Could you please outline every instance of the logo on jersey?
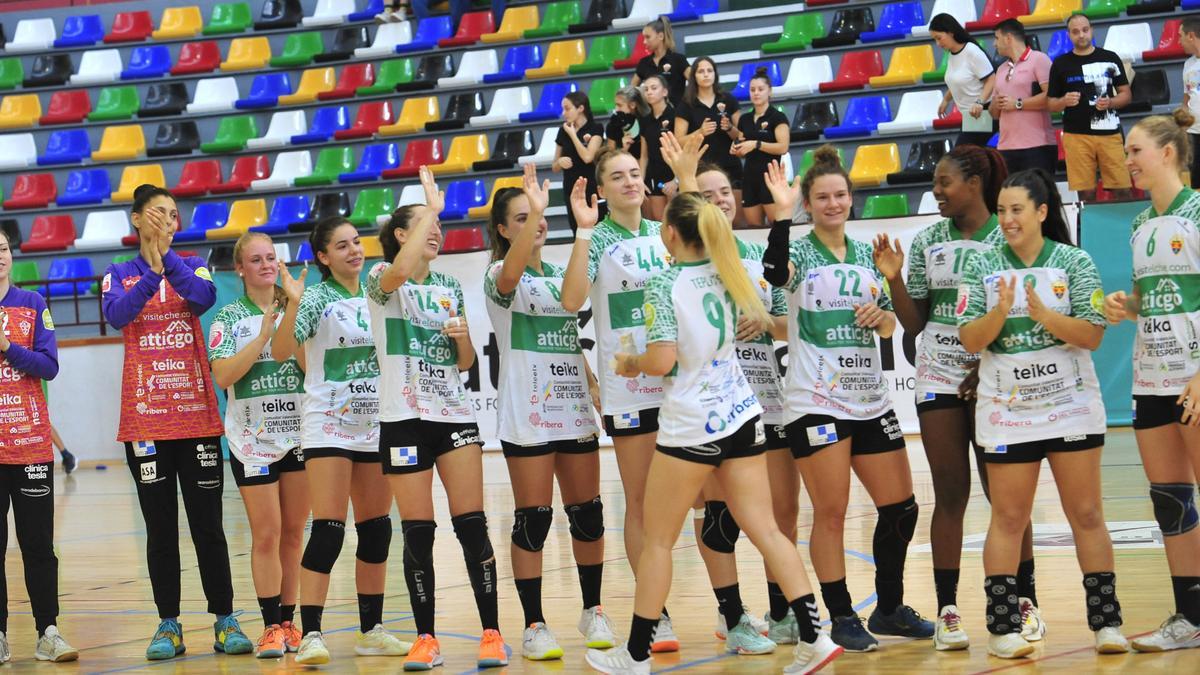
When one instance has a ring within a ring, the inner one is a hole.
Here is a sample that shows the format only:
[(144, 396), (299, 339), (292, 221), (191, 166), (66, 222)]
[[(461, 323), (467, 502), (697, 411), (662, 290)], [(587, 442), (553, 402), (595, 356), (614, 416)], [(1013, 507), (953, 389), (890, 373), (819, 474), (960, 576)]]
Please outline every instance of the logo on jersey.
[(150, 461), (140, 465), (139, 470), (140, 481), (144, 483), (154, 482), (157, 478), (156, 465), (156, 461)]
[(207, 269), (206, 267), (202, 266), (197, 268), (194, 273), (196, 277), (198, 277), (206, 281), (212, 281), (211, 273)]
[(645, 326), (647, 330), (653, 327), (656, 319), (656, 312), (653, 305), (649, 303), (645, 303), (643, 306), (643, 313)]
[(106, 293), (110, 291), (112, 283), (112, 276), (110, 272), (104, 276), (101, 286), (102, 293)]
[(414, 466), (418, 464), (418, 454), (416, 446), (406, 446), (402, 447), (390, 447), (390, 458), (392, 466)]
[(1098, 288), (1093, 291), (1093, 292), (1090, 298), (1090, 303), (1094, 311), (1102, 315), (1104, 314), (1104, 293), (1102, 289)]
[(1183, 239), (1180, 235), (1176, 234), (1171, 238), (1170, 243), (1170, 247), (1173, 254), (1179, 254), (1182, 249), (1183, 245)]
[(1052, 291), (1057, 299), (1062, 299), (1066, 292), (1067, 286), (1065, 282), (1061, 279), (1057, 279), (1052, 282)]
[(727, 424), (723, 418), (715, 411), (710, 411), (705, 426), (705, 431), (710, 434), (718, 433), (722, 431), (726, 428)]
[(42, 322), (45, 328), (52, 331), (56, 328), (55, 327), (49, 308), (45, 308), (42, 312)]
[(968, 308), (970, 292), (966, 286), (962, 286), (959, 290), (955, 308), (955, 317), (964, 315)]
[(215, 349), (223, 342), (225, 327), (223, 322), (215, 321), (210, 328), (210, 332), (209, 349)]

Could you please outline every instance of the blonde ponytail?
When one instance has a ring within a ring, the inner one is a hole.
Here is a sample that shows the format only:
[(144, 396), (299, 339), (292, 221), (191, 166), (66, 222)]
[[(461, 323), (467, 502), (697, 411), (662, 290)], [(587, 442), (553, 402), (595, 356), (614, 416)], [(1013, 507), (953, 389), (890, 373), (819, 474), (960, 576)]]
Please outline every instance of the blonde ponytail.
[[(761, 323), (769, 322), (771, 318), (755, 289), (740, 258), (738, 244), (728, 220), (721, 210), (695, 193), (685, 193), (672, 200), (672, 205), (680, 201), (681, 220), (687, 221), (688, 210), (694, 215), (695, 229), (722, 283), (741, 314)], [(675, 220), (671, 222), (673, 227), (680, 229)], [(686, 232), (680, 232), (684, 239), (688, 239)]]

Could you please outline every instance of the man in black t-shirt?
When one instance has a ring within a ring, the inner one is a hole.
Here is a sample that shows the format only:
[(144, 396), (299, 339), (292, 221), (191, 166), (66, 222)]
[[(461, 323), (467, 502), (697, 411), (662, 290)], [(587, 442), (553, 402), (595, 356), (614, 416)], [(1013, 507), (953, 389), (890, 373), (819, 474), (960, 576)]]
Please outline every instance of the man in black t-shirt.
[(1078, 192), (1082, 201), (1095, 199), (1098, 169), (1105, 188), (1112, 191), (1116, 199), (1128, 199), (1131, 195), (1131, 180), (1126, 167), (1120, 120), (1116, 110), (1130, 103), (1131, 93), (1122, 58), (1115, 53), (1094, 46), (1090, 20), (1084, 14), (1073, 14), (1067, 21), (1067, 27), (1074, 49), (1055, 59), (1050, 70), (1048, 107), (1050, 112), (1063, 112), (1063, 144), (1065, 152), (1069, 188)]

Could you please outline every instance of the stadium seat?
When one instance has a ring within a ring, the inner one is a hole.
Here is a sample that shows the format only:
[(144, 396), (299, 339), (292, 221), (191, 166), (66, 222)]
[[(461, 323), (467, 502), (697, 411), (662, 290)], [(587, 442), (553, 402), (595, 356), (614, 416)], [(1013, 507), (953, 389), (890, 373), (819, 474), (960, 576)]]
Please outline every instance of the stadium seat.
[(1086, 7), (1081, 12), (1090, 19), (1113, 18), (1119, 16), (1125, 8), (1133, 0), (1089, 0)]
[(331, 47), (313, 57), (313, 61), (317, 63), (324, 63), (351, 59), (357, 49), (370, 47), (370, 35), (366, 26), (349, 26), (338, 30), (335, 34)]
[(862, 7), (836, 10), (828, 30), (824, 35), (812, 37), (811, 46), (816, 49), (823, 49), (854, 44), (863, 32), (874, 30), (874, 17), (870, 7)]
[(395, 120), (394, 110), (390, 101), (364, 103), (359, 106), (355, 120), (349, 128), (334, 132), (334, 139), (343, 140), (359, 138), (369, 138), (379, 131), (381, 127), (391, 125)]
[[(468, 212), (468, 217), (474, 219), (485, 219), (489, 217), (496, 193), (500, 190), (506, 188), (522, 188), (523, 179), (520, 177), (498, 177), (493, 183), (491, 191), (485, 204), (481, 206), (471, 208)], [(444, 244), (443, 251), (446, 251)]]
[(297, 187), (303, 187), (319, 185), (326, 185), (336, 182), (339, 175), (352, 171), (355, 165), (353, 148), (348, 146), (324, 147), (319, 153), (312, 172), (306, 176), (296, 176), (292, 183)]
[(786, 97), (812, 94), (818, 91), (821, 83), (833, 80), (833, 72), (830, 57), (826, 54), (816, 56), (794, 58), (789, 66), (787, 78), (781, 86), (773, 87), (773, 96), (780, 97)]
[(132, 119), (138, 115), (140, 103), (135, 86), (117, 86), (104, 88), (100, 92), (95, 109), (87, 115), (88, 121), (115, 121)]
[(200, 33), (203, 27), (203, 20), (199, 6), (186, 6), (184, 7), (168, 7), (164, 9), (157, 29), (152, 32), (152, 37), (156, 40), (164, 40), (194, 37)]
[(387, 179), (416, 177), (419, 173), (419, 166), (431, 166), (442, 163), (445, 159), (441, 139), (434, 139), (420, 139), (411, 141), (406, 145), (402, 160), (398, 166), (382, 172), (382, 178)]
[(103, 36), (103, 43), (123, 43), (144, 41), (152, 35), (153, 31), (152, 19), (149, 11), (120, 12), (114, 16), (111, 28), (108, 34)]
[(960, 128), (962, 123), (962, 113), (952, 104), (945, 116), (933, 119), (932, 125), (934, 130), (947, 130)]
[(393, 189), (384, 187), (360, 190), (356, 196), (353, 210), (348, 219), (358, 228), (374, 228), (379, 215), (390, 215), (393, 208), (394, 200)]
[(390, 56), (395, 53), (398, 46), (412, 42), (413, 38), (410, 24), (406, 21), (401, 23), (389, 23), (380, 25), (376, 30), (372, 43), (369, 47), (362, 47), (355, 49), (353, 55), (355, 59)]
[(553, 42), (549, 46), (542, 66), (535, 68), (530, 68), (525, 71), (525, 79), (539, 79), (559, 77), (566, 75), (570, 66), (582, 63), (586, 56), (583, 39), (573, 39)]
[[(478, 226), (472, 226), (443, 231), (443, 238), (442, 253), (450, 254), (483, 251), (486, 247), (483, 228)], [(487, 211), (490, 215), (490, 201)]]
[(943, 83), (949, 62), (949, 53), (943, 51), (940, 63), (937, 69), (922, 73), (921, 82), (928, 84), (938, 84)]
[(50, 18), (38, 18), (36, 19), (23, 19), (18, 22), (12, 39), (4, 45), (4, 51), (10, 54), (23, 53), (43, 52), (51, 48), (57, 36), (54, 20)]
[(3, 208), (11, 209), (43, 208), (56, 199), (58, 190), (52, 174), (46, 173), (33, 174), (23, 173), (15, 177), (11, 196), (3, 201)]
[(705, 15), (719, 12), (718, 0), (678, 0), (675, 10), (665, 15), (674, 23), (699, 20)]
[(30, 237), (21, 243), (21, 253), (27, 253), (58, 251), (64, 251), (74, 244), (77, 234), (72, 216), (64, 214), (58, 215), (39, 215), (33, 221)]
[(318, 100), (319, 95), (333, 90), (336, 85), (335, 72), (333, 67), (320, 67), (304, 70), (295, 92), (279, 96), (278, 105), (292, 105), (308, 103)]
[[(80, 295), (86, 295), (93, 284), (90, 278), (96, 275), (91, 259), (86, 257), (73, 257), (69, 258), (57, 258), (52, 261), (46, 277), (48, 281), (59, 281), (38, 288), (38, 292), (54, 297), (64, 297), (68, 298)], [(85, 281), (60, 281), (67, 279), (88, 279)]]
[[(359, 87), (354, 94), (360, 97), (391, 93), (395, 91), (397, 86), (411, 82), (415, 75), (415, 67), (411, 58), (392, 58), (378, 64), (373, 84)], [(330, 75), (329, 89), (333, 88), (332, 75)], [(463, 58), (467, 58), (472, 54), (468, 53)]]
[(869, 85), (874, 88), (892, 86), (909, 85), (920, 82), (923, 74), (935, 67), (932, 46), (928, 44), (897, 47), (893, 50), (887, 71), (884, 75), (869, 78)]
[(825, 129), (838, 126), (840, 122), (838, 111), (834, 101), (823, 100), (821, 101), (803, 101), (798, 106), (790, 128), (790, 137), (792, 143), (818, 140)]
[(179, 58), (170, 71), (172, 75), (200, 74), (213, 72), (221, 66), (221, 57), (218, 45), (215, 41), (185, 42), (180, 49)]
[(499, 64), (496, 49), (485, 49), (464, 52), (461, 59), (457, 73), (451, 76), (438, 78), (437, 83), (437, 89), (467, 86), (474, 86), (482, 82), (485, 75), (498, 72)]
[(524, 166), (528, 164), (532, 164), (538, 167), (549, 167), (554, 159), (557, 146), (556, 142), (556, 138), (559, 127), (552, 126), (549, 128), (545, 129), (536, 150), (533, 154), (521, 156), (518, 160), (519, 165)]
[(235, 102), (235, 109), (255, 109), (276, 107), (281, 96), (286, 96), (292, 92), (290, 79), (287, 73), (268, 73), (255, 76), (251, 84), (250, 92), (247, 97), (239, 99)]
[(279, 153), (276, 157), (270, 177), (253, 181), (249, 188), (255, 191), (284, 189), (292, 186), (295, 179), (302, 176), (309, 176), (312, 172), (312, 162), (309, 152), (304, 150)]
[[(314, 258), (310, 243), (306, 239), (300, 243), (297, 249), (297, 253), (295, 258), (295, 262), (299, 263), (301, 262), (312, 261)], [(290, 227), (288, 231), (292, 231)]]
[(1170, 94), (1170, 85), (1165, 70), (1159, 68), (1139, 70), (1131, 85), (1132, 101), (1121, 111), (1126, 113), (1143, 112), (1149, 112), (1157, 105), (1166, 105), (1172, 101)]
[(610, 77), (593, 80), (588, 93), (590, 106), (594, 116), (606, 116), (611, 114), (615, 105), (615, 92), (628, 85), (628, 80), (623, 77)]
[(442, 48), (459, 47), (464, 47), (476, 44), (482, 35), (495, 32), (494, 18), (490, 10), (465, 13), (461, 18), (457, 32), (451, 37), (440, 39), (437, 46)]
[(494, 32), (482, 34), (479, 39), (485, 43), (495, 43), (521, 40), (527, 30), (536, 29), (540, 19), (537, 5), (530, 5), (511, 7), (505, 10), (499, 29)]
[(35, 126), (42, 114), (40, 99), (36, 94), (25, 94), (23, 95), (9, 95), (0, 100), (0, 129), (25, 128)]
[(249, 139), (246, 146), (248, 150), (257, 150), (284, 147), (291, 144), (292, 136), (305, 133), (307, 121), (302, 110), (276, 112), (272, 115), (267, 132), (261, 137)]
[(36, 147), (32, 133), (23, 134), (12, 134), (0, 135), (0, 170), (29, 167), (36, 164)]
[(286, 37), (282, 52), (268, 61), (269, 65), (274, 68), (303, 66), (312, 63), (315, 58), (324, 52), (324, 45), (320, 31), (292, 33)]
[(482, 94), (478, 92), (462, 93), (451, 95), (445, 110), (439, 120), (427, 122), (424, 127), (425, 131), (433, 132), (463, 129), (469, 122), (470, 118), (485, 114), (486, 110), (484, 106)]
[(449, 15), (427, 17), (419, 21), (416, 32), (412, 37), (412, 41), (395, 45), (394, 51), (401, 54), (436, 49), (440, 40), (451, 37), (453, 29)]
[(247, 31), (252, 25), (251, 11), (247, 3), (241, 2), (233, 2), (231, 3), (220, 3), (212, 6), (209, 22), (202, 28), (202, 34), (208, 36), (233, 34)]
[(51, 97), (45, 113), (39, 120), (40, 125), (45, 126), (59, 124), (76, 124), (82, 122), (88, 115), (91, 110), (91, 101), (85, 89), (55, 91)]
[(223, 227), (229, 218), (229, 204), (224, 201), (210, 201), (196, 204), (193, 210), (191, 218), (174, 236), (174, 242), (196, 242), (205, 240), (207, 231)]
[(873, 145), (859, 145), (856, 150), (854, 160), (849, 173), (852, 184), (855, 188), (873, 186), (882, 184), (888, 174), (896, 172), (900, 169), (899, 153), (898, 146), (894, 143)]
[(260, 10), (259, 18), (253, 24), (254, 29), (259, 31), (266, 30), (294, 28), (299, 25), (303, 17), (303, 12), (300, 0), (264, 0)]
[(870, 195), (865, 201), (860, 218), (865, 219), (892, 218), (908, 216), (908, 196), (904, 194), (887, 194), (885, 195)]
[(729, 92), (740, 101), (747, 101), (749, 97), (749, 83), (759, 68), (765, 68), (773, 88), (783, 86), (784, 82), (778, 61), (748, 62), (742, 66), (737, 85)]
[(270, 41), (265, 37), (241, 37), (231, 41), (226, 59), (220, 65), (220, 71), (227, 72), (253, 70), (264, 68), (268, 65), (271, 57)]
[(916, 142), (911, 145), (908, 156), (903, 169), (897, 172), (888, 174), (886, 179), (889, 185), (924, 183), (931, 181), (937, 164), (944, 155), (950, 151), (951, 143), (949, 139)]
[(821, 14), (816, 12), (806, 12), (789, 15), (785, 20), (781, 35), (777, 40), (764, 43), (761, 48), (762, 53), (771, 54), (803, 50), (811, 46), (814, 39), (825, 36), (825, 29)]
[(937, 110), (942, 100), (942, 94), (939, 90), (908, 91), (902, 95), (898, 112), (892, 121), (881, 122), (877, 128), (878, 133), (883, 134), (912, 133), (920, 133), (931, 129), (933, 121), (937, 116)]
[(633, 4), (626, 17), (613, 19), (612, 26), (613, 30), (625, 30), (632, 29), (639, 30), (647, 23), (651, 22), (661, 15), (670, 14), (674, 9), (672, 0), (633, 0)]
[(825, 137), (831, 139), (868, 136), (875, 131), (879, 123), (891, 121), (890, 105), (886, 96), (863, 96), (850, 99), (848, 103), (840, 125), (826, 128), (824, 132)]
[(413, 205), (425, 205), (427, 204), (422, 186), (418, 184), (405, 186), (402, 190), (399, 198), (397, 201), (396, 208)]
[[(20, 58), (16, 57), (0, 59), (0, 90), (6, 90), (15, 88), (22, 85), (24, 78), (24, 70)], [(118, 73), (119, 69), (124, 66), (118, 66)]]
[(1114, 52), (1126, 60), (1136, 62), (1140, 61), (1144, 52), (1152, 50), (1155, 46), (1149, 24), (1144, 23), (1118, 24), (1109, 26), (1104, 42), (1103, 48)]
[(332, 138), (334, 133), (339, 130), (349, 128), (350, 124), (349, 109), (345, 106), (332, 107), (319, 109), (314, 113), (313, 120), (306, 133), (291, 136), (291, 144), (317, 143), (324, 142)]
[(344, 192), (319, 193), (313, 200), (311, 208), (306, 220), (289, 226), (289, 232), (310, 232), (320, 220), (333, 216), (349, 217), (352, 213), (351, 204), (348, 193)]
[(333, 100), (354, 97), (359, 88), (373, 85), (375, 78), (374, 63), (350, 64), (342, 68), (337, 84), (331, 89), (317, 93), (317, 100)]
[(453, 181), (447, 186), (445, 194), (445, 206), (440, 215), (440, 220), (459, 220), (467, 218), (470, 209), (487, 205), (488, 194), (483, 180), (475, 179), (471, 180)]
[(120, 247), (122, 238), (131, 233), (131, 227), (129, 217), (123, 209), (111, 209), (113, 210), (92, 211), (87, 214), (82, 235), (74, 243), (74, 248), (84, 250), (109, 249)]
[(402, 92), (434, 89), (440, 79), (453, 76), (455, 72), (453, 57), (452, 53), (438, 53), (422, 57), (410, 82), (397, 84), (394, 90)]
[(394, 136), (415, 133), (424, 130), (427, 123), (439, 120), (441, 115), (439, 101), (435, 95), (430, 97), (413, 97), (405, 99), (398, 119), (393, 123), (378, 127), (377, 130), (380, 136)]
[(927, 191), (922, 194), (916, 214), (922, 215), (939, 213), (939, 208), (936, 199), (931, 191)]
[(215, 136), (212, 141), (201, 144), (201, 151), (209, 154), (235, 152), (244, 148), (247, 141), (259, 135), (256, 121), (252, 115), (223, 116), (220, 120)]
[[(1166, 13), (1173, 12), (1177, 6), (1181, 6), (1180, 0), (1137, 0), (1126, 6), (1125, 11), (1129, 16), (1139, 16), (1149, 14)], [(1185, 0), (1182, 4), (1183, 9), (1195, 9), (1197, 4), (1193, 2), (1189, 7), (1189, 1)]]
[(579, 90), (575, 82), (557, 82), (544, 85), (537, 107), (533, 111), (519, 114), (518, 118), (520, 122), (530, 122), (556, 120), (562, 116), (562, 100), (567, 94)]
[(124, 161), (136, 159), (144, 154), (146, 149), (146, 144), (143, 130), (140, 124), (131, 124), (118, 126), (109, 126), (105, 128), (99, 146), (91, 155), (92, 161)]
[(62, 48), (91, 46), (105, 39), (103, 23), (99, 14), (68, 16), (64, 18), (62, 35), (53, 41), (53, 48)]
[(45, 152), (39, 155), (37, 162), (39, 166), (79, 163), (91, 156), (91, 151), (89, 138), (86, 129), (53, 130), (48, 139)]
[[(145, 98), (137, 109), (137, 116), (143, 118), (178, 115), (184, 112), (189, 102), (185, 83), (180, 82), (153, 83), (147, 87)], [(97, 106), (97, 111), (104, 106), (104, 89), (101, 93), (101, 99)], [(115, 91), (123, 88), (110, 88)], [(136, 97), (136, 87), (133, 91)], [(122, 97), (127, 95), (122, 93)]]
[(347, 15), (347, 22), (354, 22), (371, 21), (376, 16), (385, 10), (384, 0), (367, 0), (362, 8), (355, 11)]
[(152, 147), (148, 148), (147, 155), (153, 157), (190, 154), (199, 148), (200, 144), (199, 133), (195, 122), (190, 120), (159, 124)]
[[(974, 0), (935, 0), (932, 8), (927, 16), (931, 19), (941, 13), (945, 13), (955, 17), (961, 24), (976, 21), (978, 17), (976, 5)], [(928, 24), (913, 27), (911, 34), (916, 37), (927, 37), (929, 33)]]
[(1026, 0), (986, 0), (984, 8), (979, 14), (979, 19), (965, 23), (965, 28), (972, 32), (989, 31), (1002, 21), (1009, 18), (1015, 18), (1028, 14), (1030, 9)]
[(1034, 26), (1060, 23), (1073, 13), (1082, 11), (1082, 0), (1038, 0), (1033, 12), (1028, 14), (1017, 17), (1022, 24), (1028, 26)]
[(137, 187), (144, 184), (149, 184), (165, 188), (167, 185), (161, 164), (139, 165), (127, 166), (123, 169), (118, 189), (114, 192), (110, 198), (112, 202), (129, 202), (133, 200), (133, 194)]
[(497, 83), (518, 81), (524, 79), (526, 70), (541, 67), (543, 58), (541, 45), (531, 44), (533, 45), (521, 45), (510, 47), (506, 53), (503, 63), (498, 72), (484, 75), (483, 83)]
[(222, 165), (218, 159), (200, 159), (186, 162), (182, 167), (178, 183), (170, 189), (174, 196), (188, 198), (206, 195), (216, 186), (224, 182), (222, 175)]
[(634, 68), (641, 59), (650, 54), (645, 45), (644, 34), (638, 33), (636, 37), (634, 46), (628, 57), (614, 61), (612, 67), (616, 69)]
[(22, 83), (25, 88), (56, 86), (66, 84), (72, 74), (72, 64), (70, 54), (66, 53), (59, 53), (55, 54), (40, 54), (35, 57)]
[(490, 148), (487, 136), (484, 133), (453, 137), (444, 162), (428, 167), (436, 175), (455, 173), (468, 173), (475, 162), (487, 159), (490, 154)]
[(1186, 54), (1181, 43), (1181, 19), (1171, 19), (1164, 22), (1157, 48), (1145, 51), (1142, 56), (1143, 61), (1185, 58)]
[(364, 146), (358, 166), (355, 170), (342, 173), (338, 176), (338, 182), (343, 183), (361, 182), (378, 180), (384, 170), (398, 167), (400, 158), (399, 151), (395, 143), (384, 143)]
[(867, 85), (871, 77), (884, 75), (881, 54), (876, 50), (856, 52), (848, 52), (843, 54), (836, 76), (832, 81), (824, 82), (819, 85), (819, 90), (824, 93), (860, 89)]
[(58, 196), (55, 203), (59, 206), (73, 206), (95, 204), (99, 204), (108, 199), (112, 191), (107, 171), (103, 169), (85, 169), (70, 172), (63, 190)]
[[(362, 248), (364, 257), (368, 259), (382, 257), (382, 245), (379, 236), (375, 235), (371, 236), (364, 236), (360, 238), (360, 244)], [(372, 221), (371, 226), (376, 224)], [(355, 211), (357, 212), (357, 201)]]
[(524, 31), (523, 38), (528, 39), (539, 39), (559, 36), (566, 33), (571, 24), (579, 23), (582, 19), (582, 10), (579, 0), (559, 0), (545, 5), (545, 12), (538, 26)]
[(624, 18), (629, 13), (625, 0), (591, 0), (587, 10), (584, 14), (581, 22), (572, 24), (568, 28), (568, 32), (572, 34), (605, 31), (610, 29), (614, 20)]
[(307, 195), (299, 195), (282, 195), (275, 198), (272, 204), (267, 220), (264, 224), (250, 227), (250, 231), (274, 235), (287, 233), (291, 224), (306, 221), (310, 206)]
[(331, 26), (340, 24), (345, 22), (348, 15), (355, 11), (354, 0), (317, 0), (313, 14), (303, 18), (301, 23), (305, 26)]
[(187, 114), (193, 114), (229, 111), (234, 109), (234, 105), (240, 97), (236, 78), (231, 77), (201, 79), (197, 82), (192, 101), (187, 105)]
[[(535, 149), (532, 132), (528, 129), (501, 131), (498, 135), (489, 159), (475, 162), (472, 167), (472, 171), (493, 171), (514, 168), (521, 156), (534, 153)], [(482, 185), (480, 191), (482, 195)]]
[(266, 224), (267, 218), (266, 203), (264, 199), (246, 199), (236, 201), (231, 205), (228, 219), (223, 227), (207, 230), (205, 234), (207, 240), (222, 239), (235, 239), (246, 233), (250, 227)]
[(920, 1), (911, 1), (885, 5), (875, 30), (865, 31), (858, 38), (865, 43), (902, 39), (910, 35), (914, 27), (926, 25), (925, 17)]
[(144, 79), (161, 77), (171, 71), (171, 60), (169, 48), (165, 46), (138, 46), (131, 51), (127, 67), (120, 73), (120, 80)]
[(522, 114), (531, 112), (533, 108), (532, 99), (529, 87), (522, 86), (500, 89), (495, 92), (491, 105), (486, 115), (471, 118), (469, 125), (476, 128), (496, 126), (501, 126), (517, 122)]
[(41, 279), (41, 275), (38, 269), (36, 261), (32, 260), (26, 261), (18, 260), (13, 263), (11, 274), (11, 281), (15, 284), (37, 281)]
[(1046, 53), (1052, 61), (1060, 56), (1073, 50), (1073, 44), (1067, 30), (1063, 29), (1054, 32), (1051, 37)]
[(611, 68), (613, 62), (627, 57), (630, 52), (628, 40), (625, 35), (605, 35), (594, 38), (583, 62), (570, 66), (567, 71), (573, 75), (604, 72)]
[(264, 179), (270, 175), (270, 164), (267, 155), (251, 155), (238, 157), (234, 163), (227, 180), (209, 187), (210, 191), (214, 194), (223, 194), (248, 191), (253, 181)]

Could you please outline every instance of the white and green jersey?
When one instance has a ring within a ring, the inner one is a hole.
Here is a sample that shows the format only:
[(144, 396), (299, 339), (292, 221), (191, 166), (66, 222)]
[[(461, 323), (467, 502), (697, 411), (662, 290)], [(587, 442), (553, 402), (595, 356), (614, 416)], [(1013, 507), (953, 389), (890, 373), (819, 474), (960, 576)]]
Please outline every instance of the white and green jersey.
[(913, 240), (910, 251), (906, 287), (913, 300), (927, 300), (930, 312), (918, 345), (915, 394), (917, 402), (933, 399), (936, 394), (955, 394), (978, 356), (966, 352), (961, 345), (955, 313), (955, 303), (966, 259), (971, 252), (985, 250), (1005, 243), (1003, 233), (997, 226), (997, 218), (993, 214), (985, 224), (969, 238), (964, 238), (951, 219), (944, 219), (920, 231)]
[(473, 423), (476, 419), (474, 410), (463, 385), (457, 365), (458, 351), (454, 340), (442, 333), (447, 320), (453, 316), (465, 317), (465, 306), (461, 286), (455, 278), (432, 270), (423, 281), (409, 280), (393, 292), (384, 292), (380, 286), (380, 277), (391, 265), (381, 261), (372, 267), (365, 282), (373, 332), (379, 355), (381, 399), (380, 422), (394, 422), (416, 418), (439, 422)]
[[(784, 425), (784, 401), (777, 360), (774, 349), (774, 340), (768, 332), (753, 341), (737, 341), (736, 346), (737, 357), (743, 371), (764, 410), (763, 417), (764, 424), (778, 426)], [(738, 238), (738, 244), (740, 257), (760, 299), (770, 314), (774, 316), (786, 316), (788, 311), (786, 294), (783, 289), (770, 286), (763, 276), (762, 256), (765, 249), (761, 244), (746, 242)]]
[(737, 309), (721, 281), (716, 269), (708, 260), (691, 263), (676, 263), (673, 267), (650, 278), (646, 286), (646, 342), (674, 342), (676, 347), (676, 366), (664, 379), (664, 395), (660, 410), (657, 443), (669, 447), (691, 447), (706, 444), (730, 436), (763, 411), (738, 362), (735, 345)]
[(332, 447), (361, 452), (378, 453), (379, 422), (378, 367), (366, 300), (361, 291), (356, 295), (331, 278), (307, 288), (301, 298), (295, 324), (295, 339), (304, 345), (307, 370), (304, 383), (303, 414), (301, 445), (302, 449)]
[(495, 285), (504, 264), (502, 260), (491, 263), (485, 272), (484, 289), (488, 311), (499, 347), (498, 430), (500, 440), (522, 446), (539, 445), (554, 441), (594, 437), (598, 431), (593, 412), (584, 359), (578, 339), (578, 316), (562, 308), (560, 295), (565, 268), (543, 261), (540, 271), (528, 267), (513, 291), (502, 295)]
[(855, 306), (874, 302), (882, 309), (890, 311), (892, 307), (880, 274), (874, 263), (872, 245), (846, 237), (846, 258), (839, 262), (813, 232), (790, 243), (789, 258), (795, 271), (787, 285), (789, 316), (794, 317), (788, 331), (789, 361), (785, 384), (786, 405), (785, 420), (788, 424), (808, 414), (830, 415), (839, 419), (862, 420), (877, 418), (892, 407), (888, 385), (883, 373), (874, 330), (855, 325)]
[(1163, 215), (1158, 215), (1151, 206), (1134, 218), (1131, 242), (1133, 255), (1133, 283), (1140, 296), (1138, 327), (1133, 359), (1134, 371), (1132, 394), (1178, 396), (1200, 367), (1200, 296), (1200, 193), (1184, 188)]
[(630, 379), (617, 376), (609, 366), (618, 352), (639, 353), (646, 349), (646, 331), (643, 314), (645, 284), (650, 277), (670, 267), (670, 258), (660, 238), (660, 222), (642, 219), (637, 233), (632, 232), (607, 217), (596, 225), (589, 247), (588, 276), (592, 284), (590, 296), (598, 348), (598, 373), (604, 414), (614, 416), (616, 428), (629, 428), (631, 422), (621, 414), (659, 407), (663, 394), (662, 378), (645, 376)]
[(1087, 350), (1064, 343), (1030, 318), (1025, 284), (1029, 284), (1047, 309), (1101, 326), (1106, 324), (1102, 313), (1103, 293), (1095, 263), (1082, 249), (1048, 240), (1033, 264), (1026, 266), (1007, 245), (972, 254), (967, 263), (955, 308), (959, 327), (984, 316), (998, 301), (997, 287), (1000, 277), (1016, 281), (1013, 305), (1000, 333), (981, 355), (976, 410), (976, 442), (986, 448), (1053, 438), (1105, 433), (1106, 415), (1091, 356)]
[[(269, 340), (247, 373), (226, 390), (225, 432), (230, 452), (250, 471), (277, 461), (300, 444), (301, 414), (304, 375), (295, 358), (277, 364), (271, 356)], [(248, 297), (244, 296), (220, 309), (210, 326), (208, 355), (210, 362), (233, 357), (251, 344), (261, 331), (263, 312)], [(282, 319), (281, 311), (276, 317), (276, 327)]]

